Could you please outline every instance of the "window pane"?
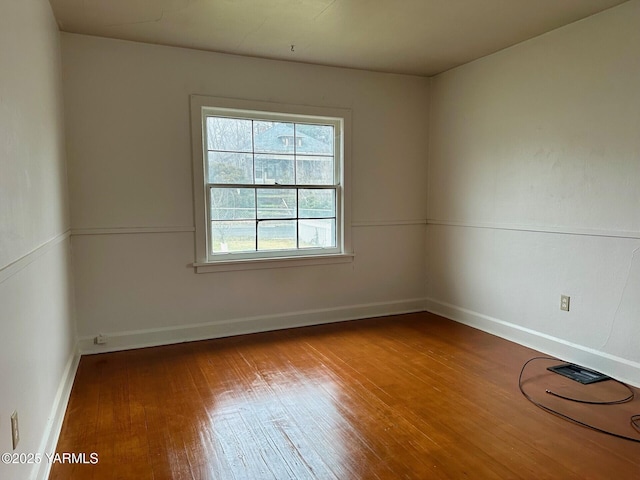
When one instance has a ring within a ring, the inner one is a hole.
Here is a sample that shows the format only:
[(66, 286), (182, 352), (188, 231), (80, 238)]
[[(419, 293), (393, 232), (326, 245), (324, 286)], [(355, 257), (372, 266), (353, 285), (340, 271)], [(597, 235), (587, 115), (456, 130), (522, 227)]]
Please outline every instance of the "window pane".
[(305, 219), (299, 221), (299, 248), (332, 248), (336, 246), (335, 219)]
[(258, 219), (279, 218), (296, 218), (296, 189), (257, 189), (257, 213)]
[(211, 245), (212, 253), (240, 252), (245, 251), (255, 251), (256, 247), (256, 226), (255, 221), (211, 221)]
[(255, 183), (260, 184), (294, 184), (294, 155), (289, 155), (263, 154), (255, 156)]
[(260, 221), (258, 224), (258, 250), (296, 249), (296, 220), (288, 221)]
[(253, 155), (245, 153), (209, 152), (208, 157), (208, 183), (253, 184)]
[(318, 125), (296, 124), (296, 152), (301, 153), (315, 155), (333, 155), (334, 133), (334, 127), (330, 125)]
[(299, 212), (298, 216), (301, 218), (320, 217), (335, 217), (335, 189), (324, 189), (320, 190), (312, 189), (300, 189), (298, 194), (299, 208)]
[(293, 153), (295, 136), (294, 131), (294, 124), (290, 123), (261, 121), (254, 121), (254, 140), (255, 144), (254, 149), (256, 153)]
[(234, 151), (237, 152), (252, 152), (252, 120), (217, 117), (207, 117), (206, 122), (208, 145), (208, 150)]
[(252, 219), (256, 219), (255, 206), (255, 196), (254, 189), (250, 188), (211, 188), (210, 201), (211, 199), (211, 220), (229, 220)]
[(323, 185), (334, 185), (334, 157), (306, 156), (296, 156), (296, 176), (297, 184), (306, 185), (314, 184)]

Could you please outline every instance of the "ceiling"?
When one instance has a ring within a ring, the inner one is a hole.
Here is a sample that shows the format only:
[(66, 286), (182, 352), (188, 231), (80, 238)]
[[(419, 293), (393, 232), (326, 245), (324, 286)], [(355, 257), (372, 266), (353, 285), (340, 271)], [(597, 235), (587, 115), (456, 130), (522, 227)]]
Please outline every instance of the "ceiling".
[(622, 3), (627, 0), (49, 0), (61, 31), (258, 57), (389, 72), (431, 76)]

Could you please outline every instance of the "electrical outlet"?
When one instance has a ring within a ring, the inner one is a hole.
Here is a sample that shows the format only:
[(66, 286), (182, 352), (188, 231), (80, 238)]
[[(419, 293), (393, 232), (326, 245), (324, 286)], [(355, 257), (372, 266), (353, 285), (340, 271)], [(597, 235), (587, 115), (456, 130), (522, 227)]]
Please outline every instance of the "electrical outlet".
[(566, 295), (561, 295), (560, 309), (563, 311), (569, 311), (570, 307), (570, 297)]
[(11, 416), (11, 421), (12, 439), (13, 451), (17, 448), (20, 438), (18, 422), (18, 415), (17, 411), (14, 411)]
[(94, 339), (94, 344), (97, 345), (104, 345), (107, 343), (108, 339), (108, 337), (102, 334), (98, 334)]

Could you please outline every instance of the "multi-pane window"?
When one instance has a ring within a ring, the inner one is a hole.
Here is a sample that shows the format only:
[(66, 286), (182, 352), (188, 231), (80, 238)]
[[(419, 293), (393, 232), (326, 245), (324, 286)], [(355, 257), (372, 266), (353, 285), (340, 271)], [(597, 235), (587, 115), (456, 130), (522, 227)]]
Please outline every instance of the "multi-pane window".
[(343, 242), (342, 207), (343, 197), (342, 142), (343, 124), (341, 118), (309, 116), (211, 107), (201, 109), (204, 194), (206, 206), (206, 244), (208, 261), (240, 259), (319, 255), (342, 253)]

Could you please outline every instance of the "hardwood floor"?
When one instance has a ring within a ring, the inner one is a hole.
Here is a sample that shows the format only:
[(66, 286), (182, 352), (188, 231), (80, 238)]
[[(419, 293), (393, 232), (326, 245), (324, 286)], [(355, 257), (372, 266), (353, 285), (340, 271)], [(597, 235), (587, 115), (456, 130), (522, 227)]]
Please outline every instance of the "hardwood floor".
[[(81, 453), (98, 453), (98, 464), (53, 464), (50, 480), (129, 479), (461, 479), (640, 479), (640, 444), (597, 433), (547, 413), (526, 400), (518, 389), (518, 376), (524, 362), (540, 353), (427, 313), (398, 316), (82, 357), (56, 452)], [(527, 367), (524, 385), (534, 397), (552, 375), (556, 383), (559, 376), (546, 371), (543, 360)], [(640, 398), (623, 405), (630, 413), (640, 413)], [(640, 438), (629, 425), (615, 425), (622, 431)], [(605, 426), (609, 413), (593, 415)], [(614, 390), (602, 393), (607, 399), (620, 393)], [(553, 388), (561, 389), (575, 387), (555, 383)], [(591, 418), (585, 407), (581, 419)]]

